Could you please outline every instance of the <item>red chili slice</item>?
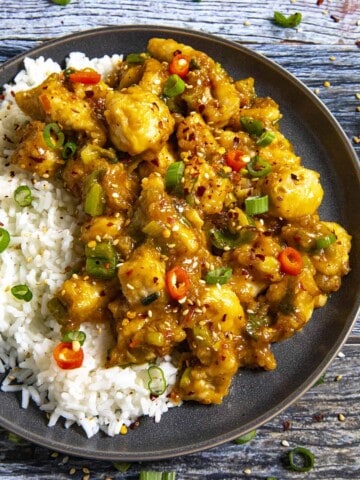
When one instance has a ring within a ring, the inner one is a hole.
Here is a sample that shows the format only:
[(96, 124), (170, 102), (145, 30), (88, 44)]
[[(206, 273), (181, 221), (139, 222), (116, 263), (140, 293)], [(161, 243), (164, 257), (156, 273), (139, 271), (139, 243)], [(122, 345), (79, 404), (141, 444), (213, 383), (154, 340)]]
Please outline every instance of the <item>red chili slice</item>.
[(291, 275), (297, 275), (301, 273), (303, 263), (301, 255), (297, 250), (291, 247), (287, 247), (279, 253), (278, 257), (281, 267), (281, 272)]
[(187, 56), (180, 53), (175, 55), (174, 56), (169, 65), (169, 73), (171, 74), (175, 74), (182, 78), (186, 77), (189, 71), (190, 67), (190, 60)]
[(176, 300), (178, 300), (186, 296), (190, 286), (190, 282), (188, 274), (186, 270), (179, 266), (175, 266), (175, 267), (168, 271), (166, 275), (166, 281), (167, 287), (171, 297)]
[(72, 342), (60, 342), (55, 348), (53, 352), (53, 356), (56, 362), (59, 367), (66, 370), (78, 368), (82, 365), (84, 357), (84, 353), (82, 347), (74, 351)]
[(226, 164), (232, 168), (236, 173), (246, 166), (246, 164), (243, 160), (244, 152), (240, 150), (230, 150), (225, 154), (225, 158)]
[(69, 76), (70, 81), (73, 83), (80, 83), (89, 85), (98, 84), (101, 79), (101, 74), (98, 73), (94, 71), (88, 70), (90, 71), (82, 71), (71, 73)]

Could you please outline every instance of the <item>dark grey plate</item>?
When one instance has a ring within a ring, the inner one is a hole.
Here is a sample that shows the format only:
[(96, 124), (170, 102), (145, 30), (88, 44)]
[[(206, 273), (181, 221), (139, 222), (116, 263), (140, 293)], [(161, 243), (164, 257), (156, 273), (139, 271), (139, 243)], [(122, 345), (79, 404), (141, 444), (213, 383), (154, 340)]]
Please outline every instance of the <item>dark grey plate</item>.
[(10, 81), (21, 68), (24, 56), (37, 57), (42, 55), (60, 62), (72, 51), (81, 51), (92, 57), (108, 54), (137, 52), (145, 49), (148, 39), (154, 36), (172, 38), (204, 51), (221, 63), (236, 78), (251, 76), (256, 78), (256, 90), (260, 96), (272, 96), (280, 105), (284, 117), (281, 123), (282, 130), (293, 143), (297, 153), (303, 157), (303, 164), (320, 172), (326, 195), (320, 212), (323, 219), (338, 221), (353, 235), (353, 247), (351, 259), (352, 272), (344, 280), (341, 290), (332, 296), (327, 305), (315, 313), (310, 323), (293, 338), (273, 347), (279, 366), (274, 372), (252, 371), (241, 371), (234, 380), (230, 393), (221, 406), (203, 406), (188, 403), (165, 414), (158, 425), (146, 418), (141, 420), (141, 425), (127, 435), (110, 438), (100, 434), (88, 440), (80, 429), (65, 430), (61, 424), (53, 428), (47, 428), (45, 415), (34, 406), (25, 411), (20, 407), (17, 395), (0, 392), (0, 425), (31, 441), (68, 454), (92, 458), (123, 461), (163, 459), (209, 448), (233, 439), (266, 422), (292, 403), (310, 387), (326, 368), (343, 344), (352, 327), (358, 309), (360, 268), (359, 248), (360, 236), (360, 173), (356, 155), (341, 128), (321, 102), (302, 83), (276, 64), (240, 45), (205, 34), (179, 29), (150, 26), (130, 26), (98, 29), (69, 36), (50, 42), (14, 59), (0, 67), (0, 85)]

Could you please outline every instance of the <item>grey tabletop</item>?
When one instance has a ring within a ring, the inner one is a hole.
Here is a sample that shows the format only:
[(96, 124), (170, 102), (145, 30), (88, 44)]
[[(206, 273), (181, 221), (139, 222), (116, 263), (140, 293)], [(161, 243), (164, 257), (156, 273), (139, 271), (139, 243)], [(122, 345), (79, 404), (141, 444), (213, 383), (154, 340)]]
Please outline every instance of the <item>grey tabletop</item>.
[[(360, 151), (360, 0), (279, 0), (268, 2), (250, 2), (242, 0), (159, 0), (155, 1), (143, 0), (73, 0), (66, 6), (55, 5), (51, 0), (2, 0), (0, 4), (0, 64), (48, 40), (82, 30), (117, 25), (153, 24), (197, 30), (213, 34), (245, 45), (283, 66), (315, 92), (337, 119), (358, 155)], [(69, 457), (14, 437), (8, 432), (0, 428), (0, 477), (4, 479), (30, 479), (57, 480), (64, 479), (101, 480), (138, 479), (140, 470), (175, 471), (178, 480), (203, 479), (294, 479), (325, 480), (360, 479), (360, 396), (359, 387), (360, 365), (360, 324), (359, 319), (342, 349), (327, 370), (323, 383), (312, 388), (283, 412), (257, 430), (255, 438), (244, 446), (229, 442), (210, 450), (168, 460), (118, 466), (110, 462)], [(292, 472), (285, 468), (283, 460), (288, 450), (300, 445), (308, 448), (315, 454), (315, 468), (307, 473)], [(280, 28), (271, 21), (275, 9), (287, 14), (301, 12), (304, 17), (297, 28)]]

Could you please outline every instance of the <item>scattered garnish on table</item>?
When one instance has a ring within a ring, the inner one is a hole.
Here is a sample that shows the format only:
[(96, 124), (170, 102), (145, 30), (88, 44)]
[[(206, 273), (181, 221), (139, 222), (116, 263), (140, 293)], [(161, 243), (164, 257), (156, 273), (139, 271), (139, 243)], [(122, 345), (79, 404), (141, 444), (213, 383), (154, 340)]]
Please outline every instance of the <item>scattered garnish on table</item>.
[(276, 25), (280, 26), (284, 28), (294, 28), (298, 26), (301, 23), (302, 19), (302, 14), (299, 12), (297, 12), (288, 16), (286, 16), (280, 12), (275, 10), (274, 14), (273, 19)]

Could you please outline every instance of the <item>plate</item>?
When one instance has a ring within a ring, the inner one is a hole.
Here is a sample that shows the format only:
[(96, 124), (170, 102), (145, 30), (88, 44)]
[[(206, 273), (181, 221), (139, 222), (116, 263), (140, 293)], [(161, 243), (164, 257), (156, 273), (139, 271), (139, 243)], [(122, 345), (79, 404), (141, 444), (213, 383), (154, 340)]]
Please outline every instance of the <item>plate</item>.
[(132, 461), (163, 459), (207, 449), (231, 440), (267, 422), (291, 404), (310, 388), (330, 363), (345, 341), (356, 318), (359, 301), (360, 256), (355, 254), (359, 251), (360, 231), (360, 209), (353, 207), (360, 205), (360, 172), (356, 155), (340, 126), (319, 99), (297, 79), (272, 61), (238, 44), (206, 34), (192, 31), (150, 25), (102, 28), (60, 38), (40, 46), (0, 66), (0, 85), (11, 81), (21, 68), (25, 56), (35, 58), (41, 55), (61, 63), (70, 51), (81, 51), (91, 57), (98, 57), (106, 54), (139, 52), (145, 50), (148, 39), (154, 36), (173, 38), (205, 52), (222, 64), (235, 79), (250, 76), (254, 77), (258, 96), (269, 96), (279, 103), (283, 116), (281, 123), (282, 132), (291, 140), (298, 155), (302, 157), (304, 165), (320, 172), (325, 196), (320, 212), (322, 218), (339, 222), (353, 235), (353, 246), (351, 258), (351, 272), (343, 281), (342, 289), (332, 296), (325, 307), (315, 312), (312, 319), (304, 329), (293, 338), (273, 346), (278, 363), (277, 369), (273, 372), (241, 370), (235, 378), (229, 395), (220, 406), (207, 406), (187, 403), (164, 414), (159, 424), (148, 418), (141, 419), (140, 426), (124, 436), (110, 437), (100, 434), (88, 439), (80, 428), (64, 429), (61, 423), (51, 428), (47, 427), (45, 415), (32, 405), (26, 410), (21, 409), (19, 397), (14, 394), (0, 392), (0, 425), (35, 443), (66, 454), (103, 460)]

